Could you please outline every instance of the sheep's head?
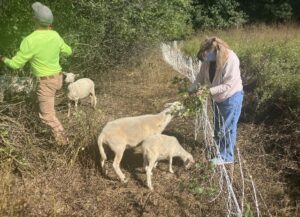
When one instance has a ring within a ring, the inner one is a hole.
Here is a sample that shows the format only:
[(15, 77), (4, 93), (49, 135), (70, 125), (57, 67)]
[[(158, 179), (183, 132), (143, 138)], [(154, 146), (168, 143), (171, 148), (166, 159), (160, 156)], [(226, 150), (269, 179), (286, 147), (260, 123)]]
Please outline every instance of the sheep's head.
[(65, 83), (71, 83), (75, 81), (75, 78), (79, 76), (79, 74), (70, 73), (64, 72), (62, 73), (66, 76), (65, 81)]
[(177, 101), (176, 101), (172, 103), (166, 103), (164, 107), (167, 109), (163, 110), (167, 112), (167, 114), (176, 115), (180, 113), (184, 108), (183, 104), (181, 102)]
[(184, 163), (185, 169), (189, 169), (195, 162), (191, 154), (189, 154), (186, 158), (185, 160), (184, 158)]

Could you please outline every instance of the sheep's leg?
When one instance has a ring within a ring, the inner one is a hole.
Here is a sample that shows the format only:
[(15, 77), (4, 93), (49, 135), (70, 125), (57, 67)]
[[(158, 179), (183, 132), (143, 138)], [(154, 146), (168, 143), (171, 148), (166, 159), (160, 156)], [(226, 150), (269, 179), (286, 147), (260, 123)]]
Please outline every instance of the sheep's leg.
[(78, 109), (78, 99), (76, 99), (75, 102), (75, 110), (77, 113)]
[(100, 154), (101, 160), (101, 164), (102, 172), (104, 172), (107, 176), (107, 171), (105, 167), (105, 162), (107, 158), (103, 145), (103, 141), (105, 136), (102, 134), (100, 134), (98, 138), (98, 141), (97, 141)]
[(93, 94), (90, 94), (90, 102), (92, 107), (94, 107), (94, 101)]
[(115, 152), (115, 159), (114, 157), (113, 167), (116, 173), (121, 180), (121, 181), (125, 183), (128, 181), (125, 179), (125, 175), (122, 172), (120, 168), (120, 163), (122, 159), (123, 155), (123, 154), (125, 150), (117, 150), (119, 151)]
[(94, 99), (94, 103), (93, 108), (96, 109), (97, 101), (96, 95), (94, 93), (93, 97)]
[(107, 175), (107, 171), (105, 167), (105, 160), (103, 159), (101, 159), (101, 167), (103, 172)]
[(154, 165), (154, 168), (156, 168), (158, 163), (158, 161), (156, 161)]
[(68, 105), (68, 112), (67, 117), (70, 117), (71, 111), (71, 102), (69, 100)]
[(101, 157), (101, 168), (103, 172), (107, 175), (107, 173), (108, 173), (106, 169), (105, 164), (106, 159), (105, 159)]
[(146, 167), (147, 183), (148, 188), (151, 190), (153, 190), (153, 188), (151, 178), (152, 174), (152, 170), (154, 166), (155, 162), (156, 161), (152, 160), (148, 163), (150, 164), (147, 166)]
[(173, 169), (172, 168), (172, 161), (173, 157), (171, 156), (170, 155), (169, 162), (169, 171), (170, 173), (174, 173)]
[(145, 170), (146, 172), (146, 167), (147, 167), (149, 163), (147, 158), (145, 154), (143, 157), (143, 167)]
[(97, 100), (94, 89), (91, 91), (90, 97), (91, 101), (91, 105), (95, 110), (96, 108)]

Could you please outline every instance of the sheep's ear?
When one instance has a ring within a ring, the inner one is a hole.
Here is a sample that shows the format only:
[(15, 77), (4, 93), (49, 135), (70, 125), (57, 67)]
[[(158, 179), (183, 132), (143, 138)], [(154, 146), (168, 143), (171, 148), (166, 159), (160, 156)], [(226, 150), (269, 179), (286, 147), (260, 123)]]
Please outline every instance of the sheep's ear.
[(81, 75), (79, 74), (74, 74), (75, 78), (79, 77)]
[(68, 73), (63, 71), (63, 73), (62, 71), (63, 75), (67, 76)]

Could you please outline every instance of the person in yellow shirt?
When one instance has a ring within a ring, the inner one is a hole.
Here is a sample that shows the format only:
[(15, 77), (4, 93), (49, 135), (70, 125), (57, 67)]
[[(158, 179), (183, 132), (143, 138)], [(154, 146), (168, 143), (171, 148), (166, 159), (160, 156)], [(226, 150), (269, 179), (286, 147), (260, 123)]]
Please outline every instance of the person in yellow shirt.
[(34, 18), (37, 29), (21, 41), (20, 49), (14, 57), (10, 59), (0, 55), (0, 59), (4, 62), (4, 64), (13, 69), (18, 69), (24, 66), (26, 62), (30, 62), (33, 74), (38, 78), (38, 85), (37, 92), (39, 103), (40, 113), (39, 111), (39, 116), (44, 123), (51, 127), (52, 130), (57, 143), (63, 145), (68, 143), (68, 140), (65, 134), (63, 126), (57, 118), (55, 112), (54, 104), (56, 91), (62, 87), (63, 80), (63, 76), (61, 72), (61, 67), (59, 63), (60, 55), (61, 53), (67, 56), (72, 55), (72, 50), (64, 41), (56, 31), (52, 30), (51, 26), (53, 21), (53, 14), (49, 8), (39, 2), (32, 3), (32, 7), (34, 14)]

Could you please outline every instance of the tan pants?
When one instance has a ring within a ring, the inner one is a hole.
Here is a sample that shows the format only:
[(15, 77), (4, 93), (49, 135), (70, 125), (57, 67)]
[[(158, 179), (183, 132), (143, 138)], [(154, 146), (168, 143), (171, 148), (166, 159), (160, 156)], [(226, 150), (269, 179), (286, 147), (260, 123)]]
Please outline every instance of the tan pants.
[(55, 107), (55, 95), (57, 90), (61, 89), (63, 82), (63, 78), (61, 73), (51, 76), (49, 76), (45, 78), (40, 78), (37, 90), (37, 92), (39, 103), (39, 108), (40, 110), (39, 115), (42, 121), (42, 122), (51, 127), (55, 136), (59, 134), (64, 132), (64, 129), (62, 125), (58, 119), (57, 119), (55, 110), (54, 105)]

